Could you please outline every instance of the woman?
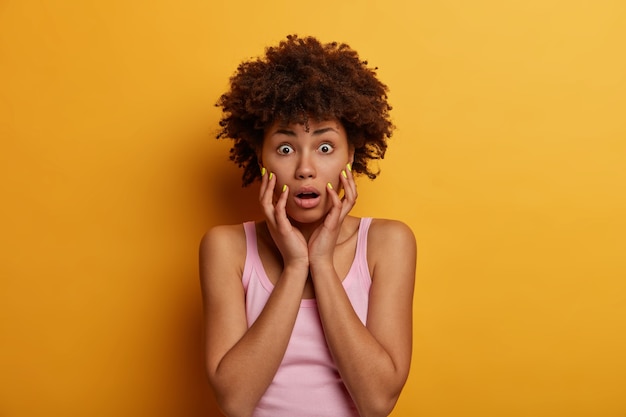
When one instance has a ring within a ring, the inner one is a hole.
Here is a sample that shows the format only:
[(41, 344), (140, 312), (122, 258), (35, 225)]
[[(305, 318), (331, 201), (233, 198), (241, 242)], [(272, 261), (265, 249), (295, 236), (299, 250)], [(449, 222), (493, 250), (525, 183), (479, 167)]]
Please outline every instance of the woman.
[(385, 86), (348, 45), (290, 36), (276, 47), (268, 48), (263, 58), (242, 63), (231, 80), (230, 90), (218, 100), (224, 112), (219, 137), (232, 139), (231, 159), (244, 169), (243, 185), (261, 179), (259, 202), (265, 217), (263, 221), (214, 227), (203, 238), (199, 252), (205, 318), (207, 374), (221, 409), (228, 416), (386, 416), (391, 412), (406, 380), (411, 362), (412, 304), (416, 256), (415, 239), (410, 229), (399, 221), (354, 217), (349, 214), (358, 196), (353, 175), (362, 174), (375, 178), (367, 162), (383, 157), (392, 131)]

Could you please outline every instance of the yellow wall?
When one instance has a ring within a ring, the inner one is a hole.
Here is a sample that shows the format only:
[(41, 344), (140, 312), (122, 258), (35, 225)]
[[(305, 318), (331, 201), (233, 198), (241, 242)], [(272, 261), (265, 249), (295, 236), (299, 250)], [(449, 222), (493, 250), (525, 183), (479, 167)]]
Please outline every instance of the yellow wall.
[(380, 70), (379, 75), (390, 87), (397, 131), (378, 181), (361, 180), (357, 214), (404, 219), (416, 233), (420, 248), (415, 304), (415, 346), (412, 373), (393, 416), (453, 417), (602, 417), (626, 415), (626, 73), (626, 4), (621, 0), (321, 1), (66, 1), (3, 0), (0, 4), (0, 227), (0, 415), (4, 417), (73, 416), (209, 416), (217, 413), (202, 372), (200, 322), (201, 307), (196, 266), (197, 245), (204, 230), (214, 224), (238, 222), (257, 216), (255, 190), (239, 190), (239, 172), (227, 160), (228, 144), (213, 140), (219, 115), (213, 105), (239, 61), (253, 56), (291, 32), (348, 42)]

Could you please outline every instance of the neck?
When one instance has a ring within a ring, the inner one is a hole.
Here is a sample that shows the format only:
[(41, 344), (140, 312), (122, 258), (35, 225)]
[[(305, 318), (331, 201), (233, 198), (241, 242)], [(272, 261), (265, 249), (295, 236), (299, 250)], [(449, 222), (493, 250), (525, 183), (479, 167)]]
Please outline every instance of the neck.
[(323, 222), (325, 218), (319, 220), (319, 221), (311, 223), (301, 223), (297, 222), (290, 218), (292, 225), (298, 229), (302, 234), (307, 242), (308, 242), (310, 238), (313, 233)]

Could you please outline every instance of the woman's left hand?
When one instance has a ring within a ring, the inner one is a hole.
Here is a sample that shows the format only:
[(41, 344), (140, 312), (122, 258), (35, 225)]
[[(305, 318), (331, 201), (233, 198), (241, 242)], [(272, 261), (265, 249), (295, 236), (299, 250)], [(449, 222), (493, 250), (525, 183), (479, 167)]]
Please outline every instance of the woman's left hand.
[(327, 184), (326, 191), (332, 202), (332, 206), (326, 216), (324, 221), (313, 233), (308, 243), (309, 259), (309, 264), (324, 263), (333, 264), (333, 256), (343, 221), (354, 206), (358, 195), (353, 175), (349, 165), (339, 175), (340, 182), (344, 191), (344, 196), (340, 199), (337, 192), (333, 187), (331, 183)]

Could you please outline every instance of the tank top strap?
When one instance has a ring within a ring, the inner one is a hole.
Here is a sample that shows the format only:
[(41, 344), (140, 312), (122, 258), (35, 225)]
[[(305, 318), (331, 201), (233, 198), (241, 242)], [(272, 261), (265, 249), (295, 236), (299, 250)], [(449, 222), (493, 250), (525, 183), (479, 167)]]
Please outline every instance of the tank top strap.
[(367, 255), (367, 240), (369, 228), (371, 224), (373, 219), (369, 217), (364, 217), (360, 219), (360, 224), (358, 232), (358, 236), (356, 252), (356, 256), (360, 258)]
[(251, 273), (254, 268), (255, 264), (260, 263), (258, 252), (256, 230), (256, 225), (254, 221), (244, 222), (243, 224), (246, 240), (246, 254), (244, 268), (242, 278), (242, 283), (245, 289), (247, 290), (251, 275)]
[(361, 220), (358, 232), (357, 244), (355, 256), (355, 262), (358, 266), (359, 272), (358, 276), (360, 283), (368, 294), (371, 284), (371, 277), (367, 258), (368, 238), (368, 233), (373, 219), (369, 217), (363, 217)]

